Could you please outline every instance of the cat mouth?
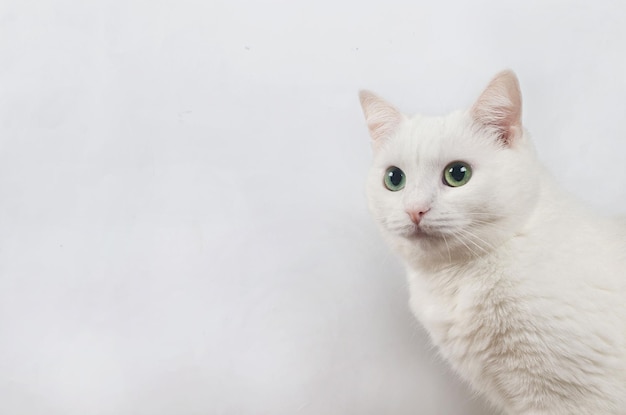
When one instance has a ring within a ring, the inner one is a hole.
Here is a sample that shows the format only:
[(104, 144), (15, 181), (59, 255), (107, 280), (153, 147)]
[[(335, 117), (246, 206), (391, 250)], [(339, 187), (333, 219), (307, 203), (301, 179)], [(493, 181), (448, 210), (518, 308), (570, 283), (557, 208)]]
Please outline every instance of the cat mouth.
[(422, 227), (417, 225), (413, 225), (404, 232), (404, 236), (408, 239), (413, 240), (421, 239), (432, 236)]
[(442, 234), (438, 226), (433, 226), (430, 224), (419, 223), (421, 224), (408, 223), (404, 223), (399, 226), (391, 226), (387, 228), (390, 233), (398, 237), (411, 241), (415, 241), (436, 238), (440, 238)]

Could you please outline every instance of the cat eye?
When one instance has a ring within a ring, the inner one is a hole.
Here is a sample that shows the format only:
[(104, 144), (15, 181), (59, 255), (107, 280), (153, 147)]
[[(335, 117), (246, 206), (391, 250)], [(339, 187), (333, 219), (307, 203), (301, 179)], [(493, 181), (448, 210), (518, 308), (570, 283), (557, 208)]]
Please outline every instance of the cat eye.
[(393, 166), (387, 168), (384, 178), (384, 183), (386, 188), (391, 191), (398, 191), (404, 188), (406, 180), (405, 175), (403, 171), (397, 167)]
[(454, 161), (446, 166), (443, 173), (443, 180), (446, 185), (453, 187), (457, 187), (465, 185), (470, 179), (472, 174), (472, 170), (468, 164), (461, 161)]

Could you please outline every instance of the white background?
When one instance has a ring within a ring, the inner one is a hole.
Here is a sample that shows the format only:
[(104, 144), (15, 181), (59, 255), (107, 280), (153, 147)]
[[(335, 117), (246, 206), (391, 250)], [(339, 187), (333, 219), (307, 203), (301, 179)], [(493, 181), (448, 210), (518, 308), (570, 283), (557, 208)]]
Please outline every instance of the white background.
[(409, 113), (440, 114), (470, 105), (495, 72), (508, 67), (519, 73), (525, 100), (524, 121), (532, 133), (541, 156), (563, 185), (603, 212), (625, 212), (626, 90), (626, 3), (615, 1), (424, 2), (420, 1), (271, 1), (3, 0), (0, 4), (0, 414), (14, 415), (359, 414), (489, 414), (438, 358), (409, 312), (401, 264), (381, 241), (365, 206), (364, 183), (370, 157), (369, 141), (357, 98), (359, 88), (372, 89)]

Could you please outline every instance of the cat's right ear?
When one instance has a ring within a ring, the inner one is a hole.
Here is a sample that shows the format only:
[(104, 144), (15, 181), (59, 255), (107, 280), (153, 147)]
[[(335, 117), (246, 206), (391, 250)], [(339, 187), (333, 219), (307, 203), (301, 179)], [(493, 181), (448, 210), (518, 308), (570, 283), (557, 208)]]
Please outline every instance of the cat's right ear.
[(370, 91), (362, 90), (359, 94), (360, 101), (369, 131), (371, 137), (374, 145), (379, 145), (387, 137), (391, 136), (403, 119), (403, 115), (393, 106)]

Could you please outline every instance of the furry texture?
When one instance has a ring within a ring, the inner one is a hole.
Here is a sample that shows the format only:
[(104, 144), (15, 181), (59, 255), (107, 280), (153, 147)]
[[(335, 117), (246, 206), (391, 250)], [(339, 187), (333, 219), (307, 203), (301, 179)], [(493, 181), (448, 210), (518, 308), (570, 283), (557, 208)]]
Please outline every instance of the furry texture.
[[(521, 122), (521, 97), (516, 76), (510, 70), (497, 74), (470, 110), (441, 117), (407, 117), (370, 92), (361, 92), (361, 102), (374, 145), (374, 157), (367, 184), (371, 210), (385, 237), (406, 263), (413, 313), (428, 331), (434, 344), (465, 381), (509, 415), (626, 414), (626, 228), (623, 222), (603, 218), (577, 203), (557, 187), (539, 162)], [(472, 178), (462, 187), (449, 187), (441, 179), (446, 164), (460, 159), (472, 167)], [(389, 191), (382, 180), (389, 166), (398, 166), (406, 175), (406, 186), (398, 191)], [(410, 215), (414, 211), (425, 212), (417, 225)]]

